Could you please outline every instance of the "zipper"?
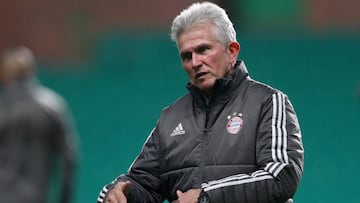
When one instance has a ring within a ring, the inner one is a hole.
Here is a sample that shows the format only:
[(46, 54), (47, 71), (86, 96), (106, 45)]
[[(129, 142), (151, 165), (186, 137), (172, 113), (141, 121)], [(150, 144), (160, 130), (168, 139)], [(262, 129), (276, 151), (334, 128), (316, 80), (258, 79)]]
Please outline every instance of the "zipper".
[(207, 148), (208, 143), (209, 139), (209, 131), (208, 126), (209, 118), (212, 108), (212, 104), (211, 100), (208, 104), (205, 114), (204, 123), (204, 127), (203, 132), (200, 138), (201, 140), (201, 146), (200, 165), (200, 172), (199, 170), (200, 175), (200, 179), (201, 183), (204, 183), (204, 180), (206, 180), (206, 173), (204, 169), (205, 167), (205, 159)]

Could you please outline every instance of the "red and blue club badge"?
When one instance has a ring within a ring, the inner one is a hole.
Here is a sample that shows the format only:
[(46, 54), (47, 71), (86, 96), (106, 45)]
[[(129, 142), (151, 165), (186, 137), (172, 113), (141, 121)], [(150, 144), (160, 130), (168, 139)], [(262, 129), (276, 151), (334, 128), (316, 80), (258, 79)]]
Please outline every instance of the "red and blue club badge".
[(228, 121), (229, 120), (226, 126), (227, 130), (230, 134), (236, 134), (240, 131), (243, 126), (243, 121), (242, 116), (243, 118), (243, 113), (239, 113), (235, 112), (234, 113), (228, 116), (227, 117)]

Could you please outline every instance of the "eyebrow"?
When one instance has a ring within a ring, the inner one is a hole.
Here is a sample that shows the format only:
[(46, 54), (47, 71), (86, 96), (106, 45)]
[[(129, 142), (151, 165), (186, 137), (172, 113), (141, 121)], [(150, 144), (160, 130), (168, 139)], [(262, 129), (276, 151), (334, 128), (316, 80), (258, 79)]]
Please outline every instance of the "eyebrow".
[[(208, 43), (204, 43), (206, 42), (202, 43), (201, 43), (190, 50), (194, 50), (197, 51), (201, 48), (211, 47), (212, 46)], [(180, 54), (181, 57), (183, 54), (188, 54), (186, 53), (191, 52), (193, 51), (184, 50), (186, 51), (181, 51)]]

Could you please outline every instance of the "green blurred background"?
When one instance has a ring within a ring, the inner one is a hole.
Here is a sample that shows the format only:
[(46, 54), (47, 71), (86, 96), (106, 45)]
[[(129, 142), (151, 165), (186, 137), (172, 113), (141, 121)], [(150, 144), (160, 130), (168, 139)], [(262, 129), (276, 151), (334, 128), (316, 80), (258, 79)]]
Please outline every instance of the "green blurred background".
[[(128, 1), (88, 2), (79, 1), (62, 6), (72, 11), (48, 21), (50, 25), (56, 20), (65, 19), (62, 25), (63, 38), (56, 32), (49, 32), (51, 37), (42, 36), (32, 41), (22, 33), (16, 38), (14, 33), (19, 31), (10, 26), (7, 31), (12, 34), (6, 42), (0, 40), (0, 47), (15, 42), (23, 42), (33, 48), (39, 57), (39, 77), (42, 83), (55, 90), (65, 97), (72, 112), (79, 138), (81, 156), (77, 172), (74, 203), (95, 202), (100, 189), (118, 175), (126, 172), (129, 166), (140, 151), (144, 141), (155, 124), (162, 109), (187, 92), (185, 85), (188, 78), (182, 69), (175, 44), (169, 40), (169, 29), (172, 18), (193, 1), (155, 1), (150, 4), (144, 1), (138, 0), (139, 6)], [(291, 1), (283, 0), (275, 1), (256, 0), (228, 1), (215, 1), (227, 9), (235, 25), (241, 47), (240, 59), (244, 60), (252, 78), (261, 81), (284, 91), (290, 98), (297, 112), (302, 130), (305, 153), (305, 166), (303, 179), (295, 196), (295, 203), (335, 203), (339, 202), (356, 203), (360, 202), (360, 196), (357, 191), (360, 178), (359, 172), (360, 120), (360, 45), (359, 14), (353, 8), (360, 8), (358, 2), (349, 0), (339, 1), (310, 0), (306, 1), (295, 0)], [(19, 8), (18, 4), (6, 1), (13, 8)], [(155, 13), (148, 13), (146, 9), (154, 9)], [(36, 36), (28, 26), (28, 33)], [(143, 18), (134, 18), (142, 13)], [(125, 10), (129, 10), (128, 16), (124, 14)], [(34, 20), (35, 24), (42, 20)]]

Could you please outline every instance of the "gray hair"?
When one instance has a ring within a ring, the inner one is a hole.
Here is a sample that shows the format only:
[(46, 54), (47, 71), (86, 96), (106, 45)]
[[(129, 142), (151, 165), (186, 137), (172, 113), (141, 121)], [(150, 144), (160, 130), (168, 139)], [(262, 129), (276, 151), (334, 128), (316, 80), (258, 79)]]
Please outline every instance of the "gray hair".
[(193, 4), (189, 7), (181, 12), (178, 16), (175, 17), (172, 24), (170, 38), (178, 44), (178, 39), (179, 35), (187, 29), (194, 25), (199, 23), (210, 22), (215, 26), (215, 34), (219, 41), (225, 46), (230, 42), (236, 41), (236, 32), (231, 21), (226, 13), (224, 9), (213, 3), (209, 2), (205, 2), (199, 3), (198, 2)]

